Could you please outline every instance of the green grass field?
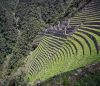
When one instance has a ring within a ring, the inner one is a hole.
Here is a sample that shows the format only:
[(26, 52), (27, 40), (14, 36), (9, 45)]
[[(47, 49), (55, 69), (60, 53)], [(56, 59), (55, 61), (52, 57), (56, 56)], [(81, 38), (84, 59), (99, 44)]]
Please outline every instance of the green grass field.
[[(43, 40), (42, 40), (38, 46), (35, 51), (31, 52), (31, 53), (27, 58), (25, 61), (26, 65), (27, 77), (26, 75), (25, 79), (29, 79), (29, 81), (33, 83), (39, 80), (43, 81), (48, 79), (49, 78), (54, 76), (55, 75), (65, 72), (73, 70), (77, 68), (82, 67), (88, 64), (94, 63), (98, 61), (100, 61), (100, 8), (99, 10), (100, 5), (100, 1), (98, 0), (92, 0), (92, 2), (87, 5), (82, 11), (75, 15), (75, 17), (71, 18), (71, 22), (70, 24), (75, 27), (75, 26), (80, 25), (80, 26), (76, 32), (70, 36), (65, 38), (58, 37), (54, 36), (44, 36)], [(81, 25), (79, 24), (82, 23)]]

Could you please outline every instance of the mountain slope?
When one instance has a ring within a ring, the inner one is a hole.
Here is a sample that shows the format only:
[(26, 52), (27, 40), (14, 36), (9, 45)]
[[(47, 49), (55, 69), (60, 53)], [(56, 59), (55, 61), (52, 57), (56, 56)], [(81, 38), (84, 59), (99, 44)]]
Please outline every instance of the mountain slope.
[(53, 36), (49, 37), (50, 36), (44, 36), (44, 38), (40, 43), (36, 50), (31, 53), (26, 60), (26, 67), (27, 75), (26, 77), (30, 80), (28, 81), (34, 82), (38, 80), (43, 80), (43, 81), (53, 76), (61, 73), (64, 72), (68, 71), (81, 67), (91, 63), (96, 63), (94, 62), (100, 61), (100, 11), (99, 7), (100, 5), (100, 1), (98, 0), (92, 0), (92, 2), (87, 5), (83, 10), (73, 17), (71, 19), (71, 23), (69, 23), (73, 26), (77, 26), (78, 25), (81, 27), (78, 27), (78, 31), (70, 36), (71, 37), (63, 38)]

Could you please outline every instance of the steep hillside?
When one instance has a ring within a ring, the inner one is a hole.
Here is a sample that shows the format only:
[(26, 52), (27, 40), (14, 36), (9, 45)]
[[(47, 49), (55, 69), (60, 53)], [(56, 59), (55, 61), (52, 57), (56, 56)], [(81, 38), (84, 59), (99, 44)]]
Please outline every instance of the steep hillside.
[[(88, 64), (93, 63), (100, 61), (100, 11), (99, 9), (100, 5), (100, 1), (98, 0), (0, 0), (0, 86), (28, 86), (28, 82), (32, 83), (31, 84), (46, 80), (54, 76), (77, 68), (82, 67)], [(39, 35), (39, 32), (45, 31), (49, 26), (53, 26), (57, 24), (60, 21), (64, 20), (68, 19), (72, 22), (68, 23), (73, 27), (77, 29), (78, 30), (74, 33), (67, 36), (62, 37), (61, 35), (55, 36), (51, 34), (52, 35), (44, 35), (46, 34)]]
[(43, 81), (53, 76), (61, 73), (64, 72), (68, 71), (81, 67), (91, 63), (96, 63), (94, 62), (100, 61), (100, 28), (99, 30), (100, 24), (100, 9), (99, 11), (100, 1), (98, 0), (92, 0), (92, 2), (87, 5), (84, 9), (73, 17), (71, 19), (71, 23), (69, 23), (73, 26), (79, 26), (77, 32), (76, 32), (70, 36), (65, 38), (62, 38), (54, 36), (44, 36), (44, 38), (40, 43), (39, 45), (34, 52), (30, 53), (32, 54), (28, 56), (26, 60), (26, 68), (27, 74), (26, 78), (31, 82), (33, 83), (39, 81)]

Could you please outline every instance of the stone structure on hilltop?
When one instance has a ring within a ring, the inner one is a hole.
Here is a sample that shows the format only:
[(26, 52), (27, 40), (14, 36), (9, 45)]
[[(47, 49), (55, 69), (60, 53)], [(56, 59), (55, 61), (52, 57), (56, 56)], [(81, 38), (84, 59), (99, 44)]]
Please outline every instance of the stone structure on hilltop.
[(71, 26), (70, 26), (69, 22), (70, 24), (70, 20), (66, 20), (68, 21), (65, 20), (63, 21), (59, 21), (58, 24), (51, 26), (51, 25), (46, 29), (42, 32), (45, 34), (60, 35), (58, 36), (63, 35), (64, 35), (68, 36), (72, 34), (76, 31), (76, 28)]

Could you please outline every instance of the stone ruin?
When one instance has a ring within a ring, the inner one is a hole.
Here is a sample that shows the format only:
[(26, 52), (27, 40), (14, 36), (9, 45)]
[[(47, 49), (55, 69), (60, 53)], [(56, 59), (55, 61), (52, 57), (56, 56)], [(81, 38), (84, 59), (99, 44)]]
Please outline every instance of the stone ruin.
[(56, 35), (60, 35), (58, 36), (63, 35), (68, 36), (74, 33), (74, 32), (78, 29), (72, 26), (70, 26), (69, 22), (70, 24), (70, 20), (66, 20), (68, 21), (65, 20), (63, 21), (59, 21), (58, 24), (51, 26), (51, 25), (43, 31), (43, 34), (47, 35), (46, 34)]

